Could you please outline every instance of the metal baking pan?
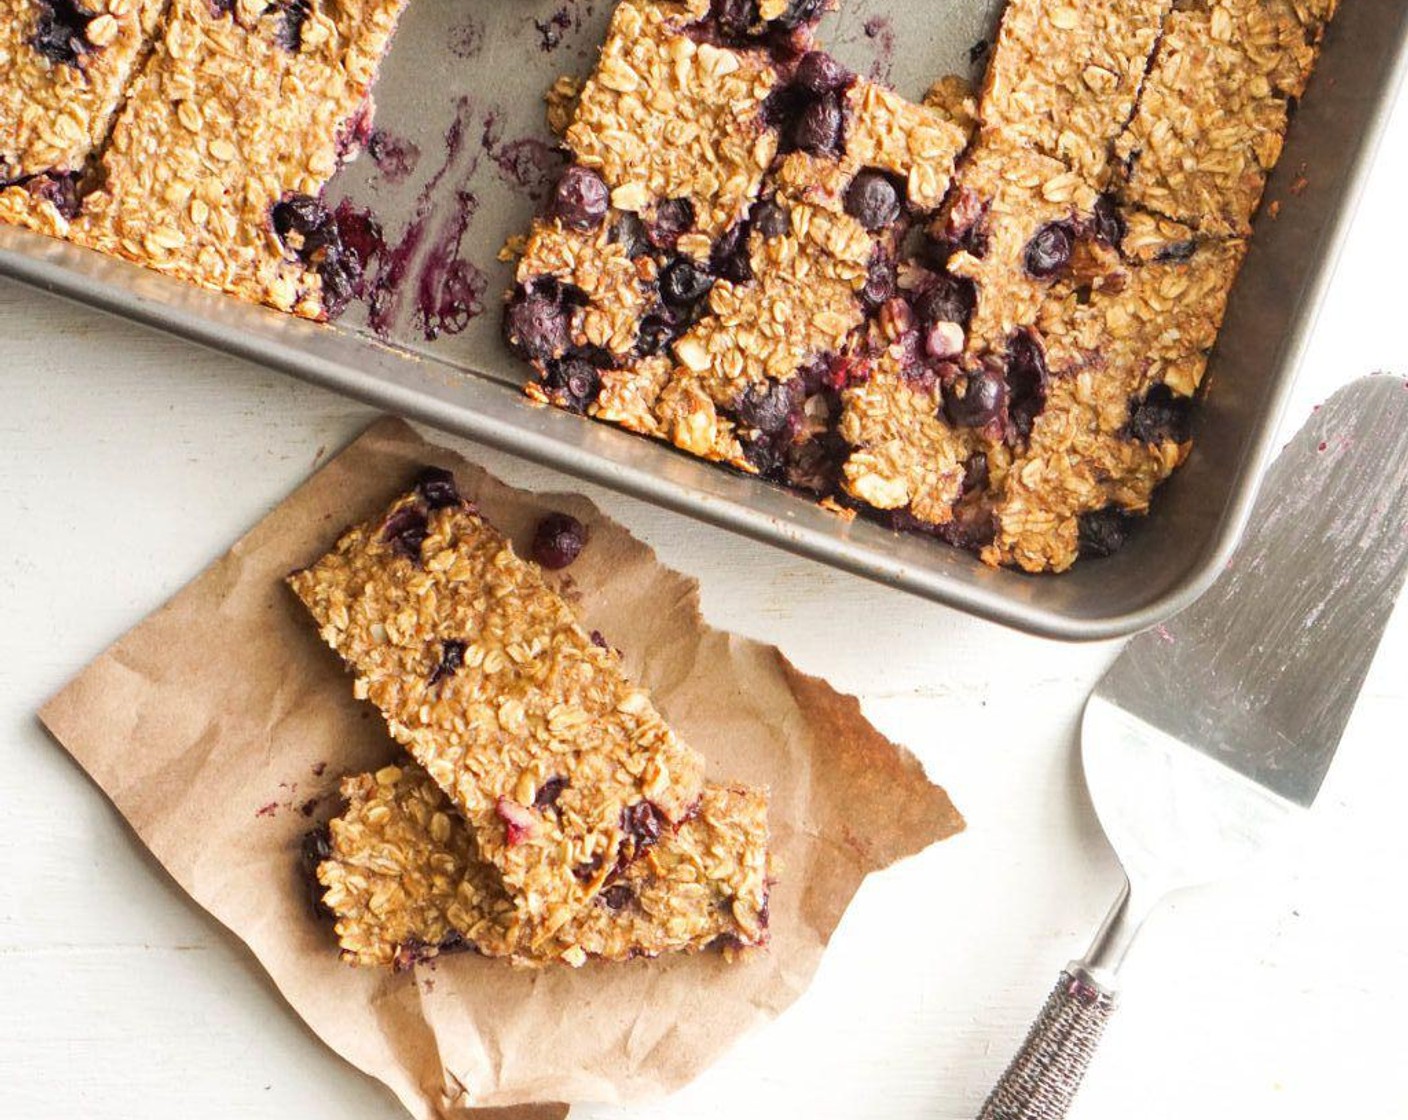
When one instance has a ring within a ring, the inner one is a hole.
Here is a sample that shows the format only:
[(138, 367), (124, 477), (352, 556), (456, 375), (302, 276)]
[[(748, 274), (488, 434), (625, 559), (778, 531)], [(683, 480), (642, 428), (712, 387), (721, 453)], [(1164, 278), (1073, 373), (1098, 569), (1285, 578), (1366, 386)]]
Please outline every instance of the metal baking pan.
[[(1157, 498), (1152, 514), (1121, 552), (1054, 577), (990, 570), (966, 553), (859, 520), (850, 523), (778, 488), (704, 464), (646, 439), (528, 403), (517, 391), (526, 370), (499, 342), (499, 298), (510, 282), (510, 267), (495, 258), (506, 235), (522, 231), (557, 165), (542, 113), (542, 95), (558, 73), (587, 73), (612, 7), (610, 0), (412, 0), (377, 87), (377, 146), (339, 173), (328, 194), (371, 208), (383, 226), (396, 275), (374, 304), (355, 305), (334, 327), (305, 323), (17, 229), (0, 228), (0, 274), (277, 368), (375, 404), (847, 570), (1027, 631), (1067, 639), (1107, 638), (1143, 629), (1192, 601), (1220, 570), (1242, 527), (1339, 246), (1408, 58), (1408, 4), (1351, 0), (1332, 26), (1317, 73), (1294, 119), (1282, 161), (1266, 196), (1281, 203), (1277, 219), (1260, 221), (1209, 374), (1214, 390), (1199, 414), (1194, 455)], [(913, 98), (941, 74), (970, 72), (970, 48), (992, 33), (999, 0), (848, 0), (821, 27), (822, 40), (859, 71), (889, 80)]]

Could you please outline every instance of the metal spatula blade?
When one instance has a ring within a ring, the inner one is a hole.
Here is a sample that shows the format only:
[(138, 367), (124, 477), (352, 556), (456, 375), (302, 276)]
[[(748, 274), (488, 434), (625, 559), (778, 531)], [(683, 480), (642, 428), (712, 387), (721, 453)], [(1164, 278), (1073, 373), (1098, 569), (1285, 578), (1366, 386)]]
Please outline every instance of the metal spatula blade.
[(1408, 384), (1396, 378), (1372, 377), (1351, 384), (1322, 406), (1282, 453), (1268, 473), (1242, 545), (1213, 589), (1179, 617), (1130, 641), (1089, 700), (1081, 729), (1084, 771), (1098, 817), (1125, 870), (1127, 883), (1086, 956), (1067, 967), (1018, 1055), (982, 1109), (981, 1120), (1052, 1120), (1065, 1114), (1114, 1005), (1116, 969), (1147, 914), (1169, 892), (1233, 874), (1311, 806), (1331, 762), (1408, 568)]

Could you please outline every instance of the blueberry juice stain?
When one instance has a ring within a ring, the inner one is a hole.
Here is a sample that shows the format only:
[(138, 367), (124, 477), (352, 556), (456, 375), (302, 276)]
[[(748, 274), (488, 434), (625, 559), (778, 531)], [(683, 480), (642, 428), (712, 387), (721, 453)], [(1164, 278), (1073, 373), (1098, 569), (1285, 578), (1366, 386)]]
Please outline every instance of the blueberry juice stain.
[(883, 16), (875, 16), (866, 20), (863, 26), (864, 35), (875, 44), (875, 57), (869, 73), (871, 80), (888, 84), (892, 78), (896, 41), (896, 35), (891, 18)]
[(462, 96), (457, 102), (455, 116), (445, 133), (445, 154), (443, 162), (420, 191), (410, 221), (397, 241), (387, 246), (371, 297), (369, 325), (380, 337), (390, 338), (410, 328), (419, 332), (427, 340), (460, 333), (484, 310), (488, 279), (482, 269), (464, 257), (463, 240), (480, 203), (469, 185), (479, 166), (482, 150), (468, 142), (479, 114), (471, 99)]

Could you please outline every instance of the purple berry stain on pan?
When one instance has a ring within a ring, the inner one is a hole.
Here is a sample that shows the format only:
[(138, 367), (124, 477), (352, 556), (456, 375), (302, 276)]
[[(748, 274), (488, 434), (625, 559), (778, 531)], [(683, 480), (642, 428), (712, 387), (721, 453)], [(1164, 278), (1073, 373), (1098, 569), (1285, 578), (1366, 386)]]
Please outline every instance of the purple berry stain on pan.
[(483, 21), (470, 16), (463, 22), (452, 27), (449, 33), (449, 49), (456, 58), (464, 60), (471, 59), (480, 53), (484, 44), (485, 30)]
[(558, 149), (534, 137), (526, 137), (499, 144), (490, 131), (486, 129), (483, 141), (486, 150), (497, 167), (500, 177), (512, 186), (521, 190), (533, 201), (538, 202), (547, 195), (557, 180), (564, 164), (564, 157)]
[(421, 154), (419, 147), (409, 140), (394, 135), (382, 128), (376, 128), (371, 132), (366, 144), (366, 152), (376, 166), (380, 179), (387, 184), (398, 184), (406, 180), (414, 171), (419, 162)]
[(580, 32), (586, 20), (591, 18), (596, 10), (593, 0), (569, 0), (556, 10), (541, 18), (533, 18), (532, 23), (538, 37), (540, 51), (547, 53), (553, 52), (564, 46)]
[[(429, 340), (463, 331), (472, 319), (483, 312), (487, 278), (479, 268), (462, 256), (462, 241), (479, 203), (468, 185), (479, 165), (482, 149), (465, 144), (477, 117), (476, 106), (464, 96), (457, 101), (455, 118), (445, 132), (446, 159), (420, 192), (411, 221), (395, 245), (388, 248), (371, 297), (370, 326), (381, 338), (392, 338), (409, 326), (419, 330)], [(484, 127), (492, 127), (493, 119), (489, 114)]]
[(883, 16), (875, 16), (868, 19), (863, 26), (864, 35), (875, 44), (876, 54), (869, 72), (870, 79), (877, 82), (889, 83), (892, 79), (896, 41), (896, 35), (891, 18)]
[(566, 33), (572, 26), (572, 15), (565, 6), (543, 19), (534, 19), (533, 24), (539, 36), (540, 48), (544, 53), (556, 50), (561, 44)]

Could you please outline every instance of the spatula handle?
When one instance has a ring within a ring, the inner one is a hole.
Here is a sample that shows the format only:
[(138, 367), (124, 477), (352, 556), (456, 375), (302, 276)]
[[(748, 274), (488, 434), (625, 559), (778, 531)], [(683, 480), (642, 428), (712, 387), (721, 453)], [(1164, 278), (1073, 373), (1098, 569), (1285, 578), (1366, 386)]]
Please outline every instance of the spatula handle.
[(1062, 973), (1022, 1046), (982, 1108), (978, 1120), (1058, 1120), (1065, 1116), (1115, 1007), (1115, 990), (1076, 963)]

